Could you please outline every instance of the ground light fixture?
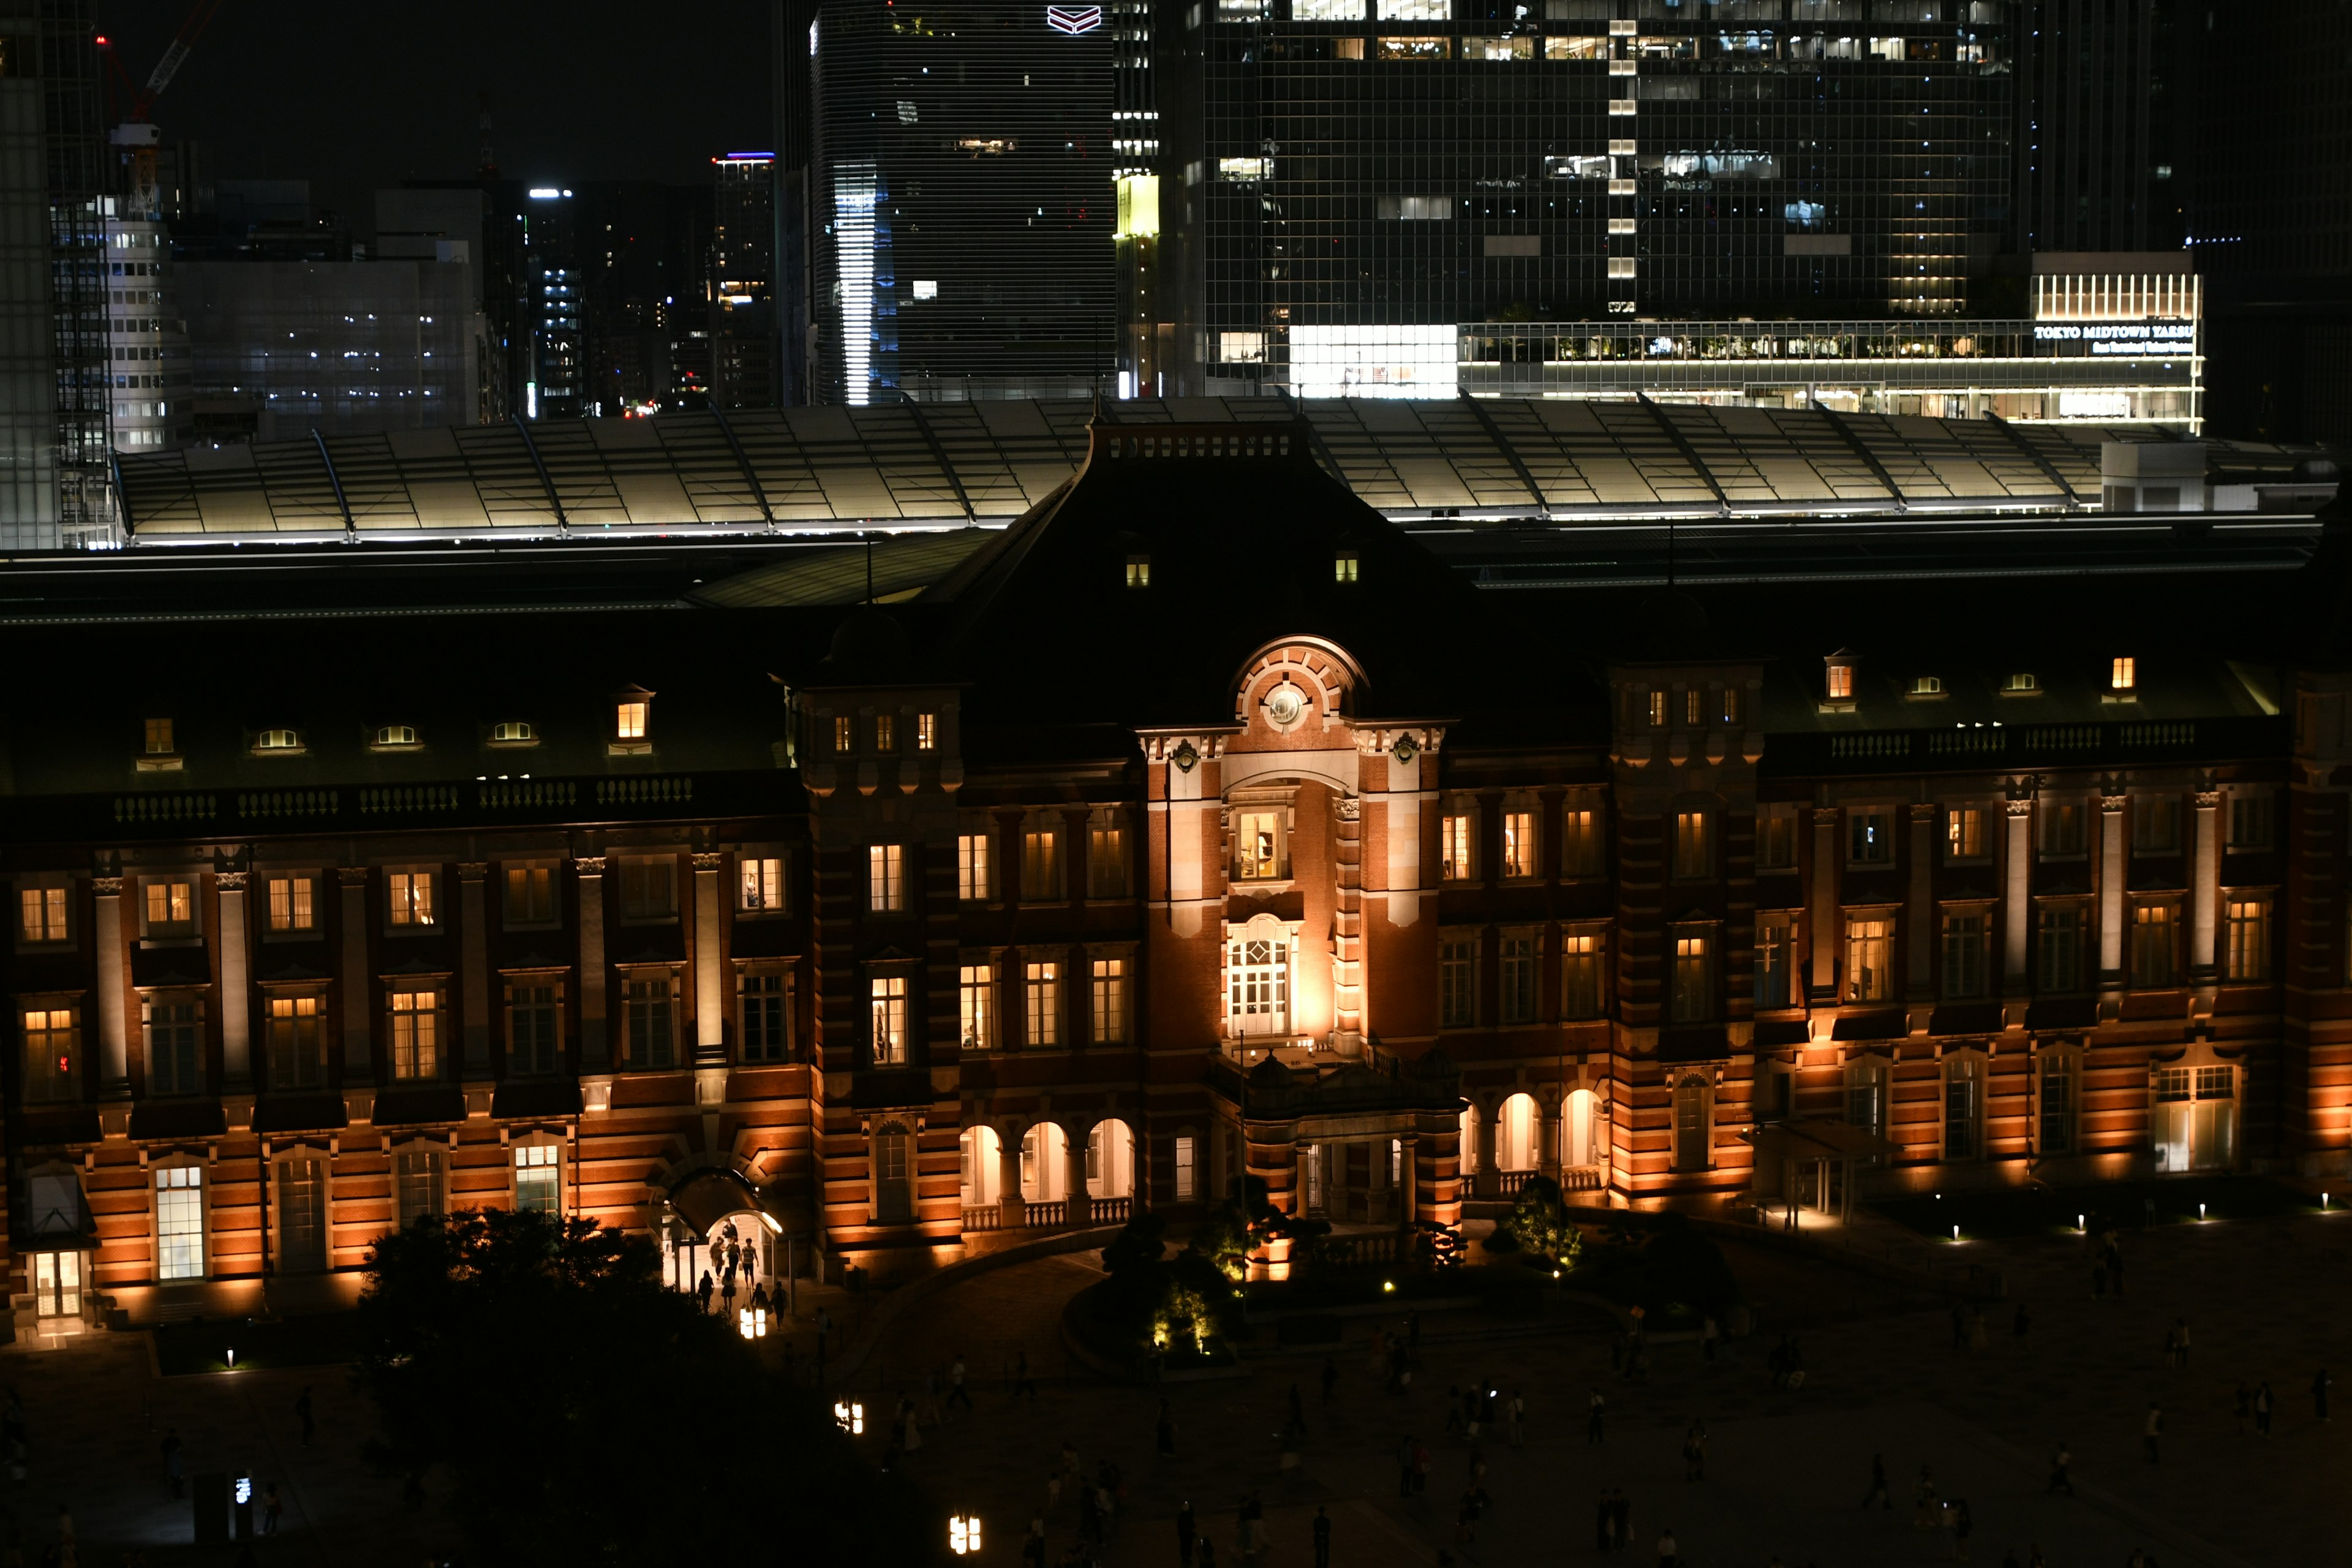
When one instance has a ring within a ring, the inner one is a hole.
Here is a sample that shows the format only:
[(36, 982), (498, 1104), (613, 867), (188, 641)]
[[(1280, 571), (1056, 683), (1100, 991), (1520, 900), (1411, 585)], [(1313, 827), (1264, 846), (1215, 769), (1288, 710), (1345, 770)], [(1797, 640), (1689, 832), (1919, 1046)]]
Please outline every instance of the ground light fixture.
[(768, 1333), (768, 1310), (764, 1308), (746, 1307), (738, 1310), (739, 1331), (744, 1339), (752, 1341)]
[(864, 1430), (864, 1410), (862, 1403), (836, 1402), (834, 1407), (835, 1419), (842, 1430), (853, 1436), (861, 1436)]
[(982, 1546), (982, 1521), (976, 1516), (953, 1515), (949, 1521), (949, 1543), (952, 1552), (960, 1556), (978, 1553)]
[(2200, 1223), (2207, 1218), (2207, 1204), (2201, 1201), (2199, 1205)]
[(1960, 1240), (1960, 1227), (1956, 1223), (1952, 1227), (1952, 1240), (1957, 1243)]

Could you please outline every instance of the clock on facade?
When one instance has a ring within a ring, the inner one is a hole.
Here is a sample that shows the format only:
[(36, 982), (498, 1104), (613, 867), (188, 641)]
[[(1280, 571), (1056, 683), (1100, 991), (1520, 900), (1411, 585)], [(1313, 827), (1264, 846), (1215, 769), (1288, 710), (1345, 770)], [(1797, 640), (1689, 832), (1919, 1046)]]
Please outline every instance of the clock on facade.
[(1286, 682), (1272, 689), (1265, 700), (1266, 711), (1272, 723), (1278, 728), (1286, 728), (1297, 723), (1303, 715), (1306, 705), (1305, 694), (1295, 686)]

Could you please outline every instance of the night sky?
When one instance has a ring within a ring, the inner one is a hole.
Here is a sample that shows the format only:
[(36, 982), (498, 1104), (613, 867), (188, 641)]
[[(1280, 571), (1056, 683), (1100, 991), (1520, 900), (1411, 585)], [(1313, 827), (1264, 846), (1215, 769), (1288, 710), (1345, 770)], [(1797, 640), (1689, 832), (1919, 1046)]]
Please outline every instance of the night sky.
[[(226, 0), (152, 114), (166, 140), (193, 139), (205, 145), (213, 178), (309, 179), (314, 198), (371, 231), (373, 190), (412, 177), (466, 177), (477, 168), (478, 94), (490, 93), (494, 152), (501, 173), (537, 184), (637, 177), (683, 183), (709, 179), (709, 158), (720, 151), (766, 149), (772, 138), (767, 0)], [(194, 0), (93, 0), (98, 31), (115, 40), (125, 72), (142, 84), (192, 7)]]

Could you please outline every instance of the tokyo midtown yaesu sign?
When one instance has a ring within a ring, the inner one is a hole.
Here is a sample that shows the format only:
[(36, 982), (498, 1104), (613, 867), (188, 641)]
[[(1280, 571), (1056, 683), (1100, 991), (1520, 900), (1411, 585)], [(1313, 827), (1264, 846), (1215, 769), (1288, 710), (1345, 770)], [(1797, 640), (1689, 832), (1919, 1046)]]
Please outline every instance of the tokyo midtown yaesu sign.
[(1065, 35), (1076, 36), (1097, 30), (1103, 23), (1103, 8), (1098, 5), (1047, 5), (1046, 17), (1050, 29)]

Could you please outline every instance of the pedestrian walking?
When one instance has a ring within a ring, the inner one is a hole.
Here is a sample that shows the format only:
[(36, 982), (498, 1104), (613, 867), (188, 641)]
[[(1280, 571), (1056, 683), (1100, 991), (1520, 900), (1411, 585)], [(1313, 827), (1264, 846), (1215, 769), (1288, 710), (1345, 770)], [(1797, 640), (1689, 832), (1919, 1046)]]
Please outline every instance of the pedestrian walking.
[(1934, 1528), (1940, 1523), (1940, 1508), (1936, 1489), (1928, 1467), (1922, 1465), (1915, 1489), (1914, 1530)]
[(174, 1427), (168, 1427), (160, 1446), (170, 1495), (176, 1500), (184, 1496), (184, 1446)]
[(272, 1535), (278, 1532), (282, 1516), (283, 1507), (277, 1482), (273, 1481), (265, 1484), (262, 1534)]
[(1179, 1555), (1179, 1568), (1191, 1568), (1193, 1560), (1196, 1532), (1196, 1518), (1191, 1503), (1187, 1500), (1181, 1504), (1176, 1519)]
[(1703, 1423), (1695, 1416), (1687, 1428), (1683, 1451), (1685, 1460), (1686, 1482), (1705, 1480), (1705, 1449), (1706, 1435)]
[(2075, 1494), (2071, 1481), (2070, 1471), (2072, 1458), (2068, 1446), (2062, 1440), (2053, 1455), (2050, 1475), (2045, 1489), (2046, 1493), (2063, 1493), (2071, 1498)]
[(951, 1407), (960, 1404), (968, 1413), (975, 1409), (966, 1386), (967, 1366), (963, 1353), (960, 1351), (955, 1353), (949, 1371), (950, 1391), (947, 1404)]
[(1660, 1568), (1676, 1568), (1679, 1562), (1677, 1543), (1670, 1526), (1662, 1530), (1657, 1544), (1657, 1562)]
[(1719, 1329), (1714, 1318), (1710, 1314), (1703, 1319), (1702, 1338), (1703, 1361), (1712, 1365), (1717, 1359)]
[(706, 1268), (696, 1289), (699, 1310), (707, 1314), (709, 1310), (711, 1300), (715, 1292), (715, 1286), (710, 1272)]
[(299, 1423), (301, 1447), (310, 1447), (315, 1433), (311, 1385), (304, 1384), (295, 1403), (295, 1410)]
[(1954, 1553), (1958, 1560), (1964, 1562), (1969, 1561), (1969, 1541), (1973, 1530), (1972, 1517), (1967, 1500), (1954, 1499), (1952, 1524)]
[(2163, 1423), (2162, 1413), (2156, 1404), (2150, 1403), (2143, 1426), (2144, 1451), (2148, 1463), (2158, 1463), (2160, 1458), (2160, 1441)]
[(1606, 1403), (1601, 1389), (1596, 1385), (1591, 1389), (1588, 1405), (1588, 1443), (1591, 1446), (1601, 1445), (1604, 1439)]
[(2253, 1410), (2258, 1435), (2266, 1439), (2271, 1436), (2271, 1426), (2274, 1402), (2269, 1385), (2265, 1380), (2260, 1384), (2253, 1398)]
[(1331, 1524), (1326, 1505), (1318, 1505), (1317, 1515), (1312, 1526), (1315, 1568), (1331, 1568)]
[(1891, 1496), (1889, 1481), (1884, 1462), (1883, 1454), (1874, 1452), (1870, 1485), (1860, 1505), (1865, 1511), (1875, 1500), (1884, 1510), (1891, 1510)]
[(2322, 1422), (2330, 1421), (2328, 1400), (2331, 1380), (2326, 1369), (2323, 1365), (2316, 1373), (2311, 1385), (2315, 1417)]
[(2186, 1371), (2189, 1365), (2190, 1354), (2190, 1331), (2184, 1317), (2177, 1317), (2175, 1321), (2176, 1369)]
[(1457, 1504), (1454, 1539), (1458, 1544), (1475, 1544), (1479, 1513), (1475, 1488), (1465, 1488)]

